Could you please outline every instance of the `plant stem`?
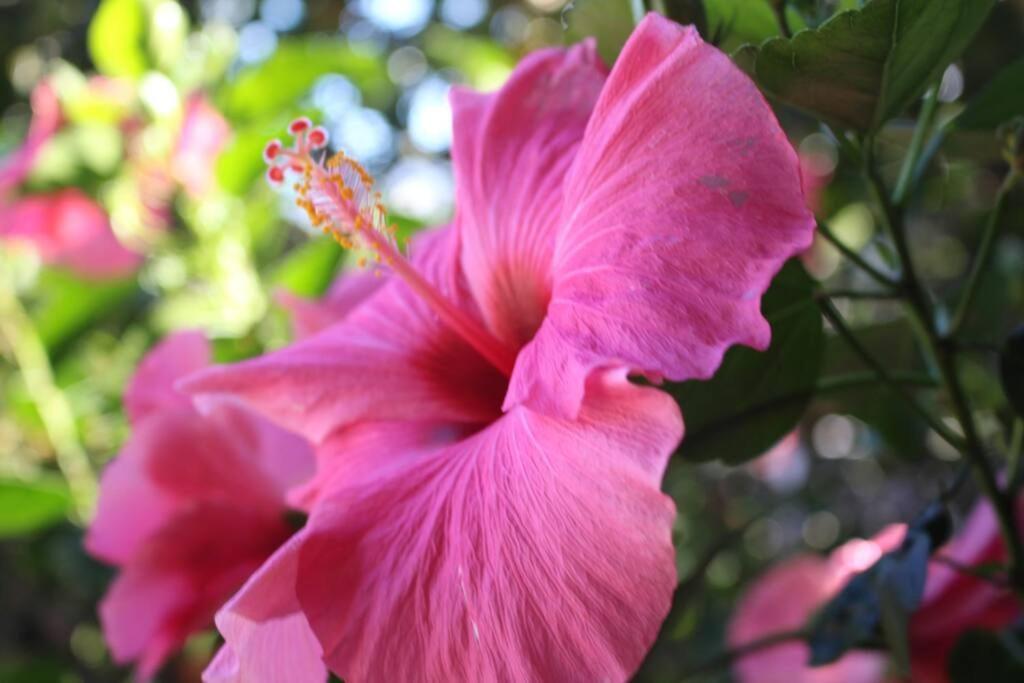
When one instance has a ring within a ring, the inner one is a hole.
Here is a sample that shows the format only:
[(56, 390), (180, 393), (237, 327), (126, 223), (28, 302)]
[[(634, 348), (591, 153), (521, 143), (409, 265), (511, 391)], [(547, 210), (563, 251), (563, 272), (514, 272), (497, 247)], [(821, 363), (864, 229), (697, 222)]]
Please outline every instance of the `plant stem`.
[(1024, 421), (1020, 418), (1015, 418), (1012, 427), (1010, 440), (1007, 451), (1008, 473), (1008, 483), (1012, 491), (1019, 483), (1021, 471), (1021, 458), (1022, 444), (1024, 444)]
[(910, 181), (911, 185), (916, 187), (920, 182), (930, 165), (932, 160), (941, 148), (956, 118), (953, 118), (940, 125), (931, 137), (916, 162), (912, 172), (912, 176)]
[[(880, 378), (875, 372), (854, 372), (823, 378), (817, 383), (815, 393), (819, 394), (835, 392), (869, 386), (876, 384)], [(889, 380), (904, 386), (934, 387), (938, 384), (935, 379), (927, 375), (916, 373), (906, 373), (894, 372), (889, 374)]]
[(730, 666), (735, 661), (753, 653), (795, 640), (805, 640), (808, 634), (805, 629), (794, 630), (772, 633), (742, 645), (720, 653), (697, 665), (685, 671), (682, 675), (680, 680), (685, 681), (696, 676)]
[(792, 38), (792, 31), (786, 14), (787, 6), (787, 0), (767, 0), (771, 7), (777, 19), (782, 37), (788, 38)]
[(833, 290), (823, 290), (816, 293), (816, 298), (843, 299), (862, 299), (875, 300), (900, 299), (900, 293), (893, 291), (871, 291), (836, 289)]
[(937, 108), (938, 100), (939, 85), (937, 84), (928, 90), (925, 96), (909, 147), (905, 156), (892, 198), (893, 203), (897, 206), (903, 206), (908, 198), (909, 193), (916, 184), (912, 182), (916, 166), (925, 142), (925, 136), (932, 126)]
[[(30, 318), (15, 294), (13, 282), (0, 282), (0, 332), (11, 350), (27, 390), (36, 407), (54, 451), (56, 462), (68, 485), (77, 517), (81, 522), (90, 519), (96, 496), (96, 479), (87, 455), (78, 438), (73, 412), (64, 394), (56, 385), (47, 352)], [(8, 267), (0, 254), (0, 270)]]
[(831, 244), (848, 260), (863, 271), (880, 285), (894, 291), (898, 289), (899, 285), (897, 281), (886, 275), (869, 263), (855, 251), (842, 242), (826, 224), (819, 221), (817, 225), (818, 233)]
[(896, 380), (882, 364), (871, 353), (856, 336), (846, 323), (832, 302), (826, 299), (819, 302), (822, 312), (836, 331), (847, 343), (856, 354), (873, 370), (876, 377), (901, 396), (920, 417), (941, 437), (955, 448), (962, 450), (964, 446), (963, 439), (954, 433), (920, 404), (906, 386)]
[(894, 242), (902, 267), (902, 283), (911, 316), (915, 319), (923, 345), (934, 360), (964, 435), (964, 440), (958, 439), (958, 447), (970, 463), (978, 485), (995, 509), (1003, 538), (1011, 556), (1011, 580), (1018, 593), (1024, 593), (1024, 544), (1019, 533), (1012, 497), (1001, 489), (976, 427), (969, 403), (958, 373), (955, 342), (951, 337), (939, 335), (931, 302), (919, 281), (908, 247), (902, 213), (892, 203), (873, 162), (873, 144), (869, 139), (864, 146), (864, 171), (871, 191), (882, 210), (883, 223)]
[(983, 273), (989, 265), (998, 234), (1007, 196), (1020, 177), (1012, 167), (1004, 177), (996, 196), (994, 206), (988, 217), (974, 261), (958, 305), (951, 320), (947, 336), (954, 337), (960, 332), (966, 321), (977, 293), (977, 288)]

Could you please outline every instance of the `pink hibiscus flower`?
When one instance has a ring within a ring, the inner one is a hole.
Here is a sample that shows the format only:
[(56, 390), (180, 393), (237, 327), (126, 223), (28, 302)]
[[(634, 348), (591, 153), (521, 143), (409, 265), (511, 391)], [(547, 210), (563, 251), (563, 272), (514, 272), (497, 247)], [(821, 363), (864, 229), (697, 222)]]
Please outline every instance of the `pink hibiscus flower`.
[(96, 202), (79, 190), (71, 188), (11, 200), (10, 195), (25, 179), (31, 171), (40, 150), (62, 125), (62, 114), (56, 92), (48, 81), (43, 81), (33, 91), (31, 98), (33, 117), (23, 144), (0, 163), (0, 240), (32, 248), (44, 263), (65, 267), (83, 277), (95, 279), (115, 278), (129, 275), (137, 269), (142, 257), (122, 246), (113, 233), (106, 213)]
[(679, 410), (667, 393), (628, 382), (628, 373), (678, 380), (711, 375), (732, 343), (765, 347), (771, 331), (759, 311), (761, 295), (784, 260), (808, 246), (814, 226), (801, 193), (797, 158), (756, 87), (723, 54), (702, 42), (696, 32), (651, 14), (638, 27), (609, 75), (590, 41), (568, 50), (544, 50), (527, 57), (500, 91), (487, 96), (458, 89), (452, 94), (457, 211), (453, 226), (428, 232), (413, 242), (408, 259), (395, 248), (366, 171), (342, 155), (320, 165), (309, 154), (326, 136), (303, 120), (292, 125), (296, 147), (268, 146), (271, 180), (284, 181), (290, 169), (300, 173), (302, 204), (316, 223), (346, 243), (374, 249), (392, 275), (339, 323), (268, 357), (201, 373), (186, 382), (193, 392), (232, 392), (318, 444), (318, 475), (298, 496), (311, 510), (310, 522), (258, 572), (216, 617), (228, 645), (207, 672), (208, 681), (322, 681), (322, 662), (348, 681), (521, 681), (624, 680), (639, 666), (669, 608), (676, 578), (671, 532), (675, 506), (659, 489), (666, 462), (683, 434)]
[(84, 544), (91, 554), (121, 569), (99, 609), (104, 632), (117, 662), (137, 661), (139, 675), (147, 679), (190, 634), (209, 626), (216, 611), (295, 530), (286, 520), (285, 491), (313, 473), (313, 455), (305, 441), (271, 424), (234, 402), (223, 401), (202, 416), (192, 407), (190, 399), (172, 388), (179, 377), (209, 365), (209, 346), (199, 333), (179, 333), (166, 339), (145, 357), (127, 390), (125, 402), (134, 433), (120, 454), (107, 468), (102, 479), (97, 517), (90, 527)]
[(0, 162), (0, 200), (27, 177), (41, 148), (58, 130), (62, 121), (60, 105), (55, 89), (48, 81), (43, 81), (33, 89), (31, 96), (32, 119), (25, 139), (20, 147)]
[[(766, 572), (740, 600), (729, 627), (728, 641), (737, 647), (775, 632), (801, 628), (815, 612), (833, 597), (855, 573), (868, 569), (883, 553), (899, 547), (906, 530), (904, 525), (892, 525), (872, 540), (853, 539), (834, 551), (828, 558), (807, 554), (795, 557)], [(1019, 612), (1012, 594), (988, 582), (955, 569), (937, 559), (930, 562), (922, 605), (912, 618), (910, 627), (911, 677), (915, 683), (947, 683), (947, 659), (959, 636), (969, 628), (997, 628), (1007, 625)], [(809, 648), (804, 643), (790, 642), (750, 654), (733, 665), (739, 683), (883, 683), (894, 680), (885, 653), (854, 650), (828, 666), (808, 668)], [(991, 562), (1005, 562), (1007, 558), (992, 508), (985, 502), (974, 509), (960, 533), (937, 554), (967, 568)]]
[(215, 186), (215, 161), (228, 141), (231, 131), (229, 124), (215, 107), (202, 94), (193, 94), (187, 101), (178, 140), (170, 162), (171, 172), (175, 179), (192, 198), (201, 197)]
[(29, 195), (6, 205), (0, 204), (0, 240), (27, 246), (36, 252), (44, 263), (64, 267), (85, 278), (100, 279), (124, 277), (133, 274), (140, 264), (143, 256), (122, 246), (112, 231), (108, 216), (102, 207), (76, 187), (42, 194)]

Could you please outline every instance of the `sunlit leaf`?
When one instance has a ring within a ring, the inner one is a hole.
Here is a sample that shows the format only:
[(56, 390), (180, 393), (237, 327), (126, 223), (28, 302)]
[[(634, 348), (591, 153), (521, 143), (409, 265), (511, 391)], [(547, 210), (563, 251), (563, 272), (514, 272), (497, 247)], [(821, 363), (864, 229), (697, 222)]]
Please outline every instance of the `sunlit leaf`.
[(283, 287), (295, 294), (303, 296), (317, 296), (323, 293), (333, 280), (339, 264), (346, 252), (330, 237), (323, 237), (308, 241), (292, 250), (282, 261), (275, 270), (271, 278), (274, 285)]
[(745, 0), (706, 0), (705, 5), (709, 35), (709, 39), (721, 38), (720, 46), (728, 52), (745, 43), (753, 43), (758, 44), (767, 39), (779, 35), (779, 25), (769, 3), (763, 0), (756, 2), (749, 2)]
[(599, 54), (607, 64), (612, 64), (628, 38), (633, 27), (633, 18), (629, 0), (572, 0), (562, 11), (562, 22), (568, 41), (575, 43), (589, 37), (596, 38)]
[(458, 32), (441, 25), (434, 25), (427, 30), (424, 36), (423, 48), (427, 56), (441, 65), (457, 69), (465, 75), (470, 85), (479, 90), (489, 91), (498, 88), (507, 78), (515, 64), (514, 57), (501, 45), (489, 39)]
[(282, 41), (272, 56), (262, 63), (242, 70), (218, 95), (219, 109), (232, 119), (249, 120), (271, 116), (294, 107), (297, 100), (305, 95), (319, 77), (332, 73), (342, 74), (354, 82), (371, 105), (384, 105), (392, 94), (393, 90), (380, 57), (367, 51), (333, 38), (297, 38)]
[(41, 480), (32, 482), (10, 479), (0, 479), (0, 538), (5, 538), (26, 535), (42, 529), (59, 521), (65, 517), (70, 507), (70, 500), (67, 488), (60, 480)]
[(135, 78), (143, 74), (148, 66), (145, 49), (147, 17), (143, 2), (139, 0), (102, 0), (88, 28), (88, 46), (90, 55), (98, 70), (110, 76)]
[(690, 381), (668, 387), (681, 406), (686, 424), (686, 435), (680, 450), (681, 455), (690, 460), (701, 461), (719, 459), (731, 464), (739, 463), (763, 453), (794, 427), (811, 399), (820, 368), (824, 346), (824, 337), (820, 312), (813, 298), (813, 283), (798, 261), (790, 261), (774, 280), (763, 301), (762, 311), (772, 326), (772, 343), (764, 353), (741, 347), (731, 348), (714, 377), (708, 381)]
[(907, 109), (914, 101), (966, 47), (994, 5), (996, 0), (871, 0), (862, 9), (839, 13), (818, 28), (799, 32), (792, 39), (774, 38), (757, 47), (754, 71), (761, 86), (779, 99), (848, 128), (864, 131), (873, 129)]

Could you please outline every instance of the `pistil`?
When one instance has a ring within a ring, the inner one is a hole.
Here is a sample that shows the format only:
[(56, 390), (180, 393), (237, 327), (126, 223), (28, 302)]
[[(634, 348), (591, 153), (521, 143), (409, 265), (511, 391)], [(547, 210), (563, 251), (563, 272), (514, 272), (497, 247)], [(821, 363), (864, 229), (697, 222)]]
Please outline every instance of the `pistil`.
[(289, 131), (294, 137), (294, 145), (287, 149), (277, 140), (271, 141), (264, 150), (264, 158), (268, 165), (267, 178), (272, 184), (279, 185), (286, 181), (286, 171), (299, 176), (294, 188), (298, 194), (297, 205), (304, 209), (315, 227), (330, 235), (345, 248), (365, 247), (375, 254), (377, 260), (391, 268), (438, 316), (441, 321), (507, 377), (511, 375), (516, 353), (452, 302), (424, 277), (400, 251), (394, 238), (395, 228), (387, 224), (386, 214), (379, 193), (373, 191), (373, 178), (359, 163), (340, 152), (326, 160), (314, 160), (313, 154), (327, 145), (327, 133), (320, 127), (313, 128), (308, 119), (300, 118), (290, 124)]

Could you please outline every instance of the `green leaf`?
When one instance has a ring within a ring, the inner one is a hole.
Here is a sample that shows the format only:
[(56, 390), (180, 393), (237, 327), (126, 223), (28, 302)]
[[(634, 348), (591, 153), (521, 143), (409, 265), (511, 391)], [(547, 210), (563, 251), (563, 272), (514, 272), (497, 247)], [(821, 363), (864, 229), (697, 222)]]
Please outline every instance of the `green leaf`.
[(708, 40), (708, 18), (704, 0), (665, 0), (664, 4), (665, 16), (682, 25), (694, 25), (705, 40)]
[(979, 630), (969, 630), (961, 636), (949, 656), (948, 674), (952, 683), (1018, 683), (1024, 679), (1024, 644), (1018, 635), (1011, 632), (998, 633)]
[(102, 0), (89, 26), (87, 40), (89, 53), (98, 70), (109, 76), (133, 78), (141, 76), (149, 67), (145, 49), (147, 16), (142, 0)]
[(1000, 377), (1004, 391), (1009, 402), (1018, 416), (1024, 417), (1024, 324), (1015, 330), (1006, 340), (1000, 354)]
[(237, 195), (244, 195), (256, 180), (262, 177), (266, 169), (266, 164), (262, 156), (262, 151), (269, 140), (276, 136), (281, 136), (292, 116), (290, 114), (258, 121), (248, 125), (237, 126), (234, 130), (231, 140), (218, 157), (215, 164), (215, 173), (218, 184), (222, 189)]
[(323, 237), (308, 241), (292, 250), (278, 266), (271, 278), (273, 284), (284, 287), (294, 294), (310, 297), (318, 296), (324, 292), (333, 280), (339, 264), (346, 252), (332, 238)]
[(954, 121), (955, 127), (962, 130), (974, 130), (993, 129), (1016, 116), (1024, 114), (1024, 56), (1004, 68), (978, 93), (968, 102), (966, 107)]
[(295, 101), (304, 95), (320, 76), (332, 73), (341, 74), (352, 80), (372, 105), (385, 105), (393, 93), (381, 57), (332, 38), (295, 38), (281, 42), (272, 56), (264, 62), (241, 71), (233, 81), (224, 87), (218, 95), (219, 108), (230, 118), (237, 120), (253, 120), (275, 115), (294, 107)]
[(774, 38), (758, 47), (753, 72), (764, 89), (781, 100), (845, 127), (861, 131), (872, 130), (907, 109), (931, 82), (935, 81), (949, 63), (962, 53), (995, 4), (995, 0), (871, 0), (861, 9), (840, 13), (817, 28), (799, 32), (792, 39)]
[(769, 3), (764, 0), (753, 2), (746, 0), (707, 0), (705, 4), (706, 18), (710, 33), (709, 38), (720, 38), (719, 46), (727, 51), (731, 51), (746, 43), (758, 44), (765, 40), (780, 34), (778, 21)]
[(736, 347), (728, 351), (718, 372), (708, 381), (689, 381), (667, 387), (680, 404), (686, 423), (686, 434), (680, 450), (682, 456), (693, 461), (721, 460), (731, 464), (740, 463), (763, 453), (797, 424), (812, 396), (819, 373), (824, 346), (824, 337), (819, 310), (813, 299), (813, 282), (797, 261), (792, 260), (776, 277), (763, 300), (762, 309), (772, 328), (772, 343), (766, 351), (758, 352), (748, 348)]
[(135, 279), (104, 281), (84, 281), (65, 271), (48, 268), (43, 274), (38, 285), (40, 303), (32, 308), (32, 317), (39, 334), (48, 350), (53, 351), (90, 325), (98, 318), (122, 305), (130, 298), (140, 293)]
[(572, 0), (562, 12), (562, 22), (568, 42), (577, 42), (591, 36), (596, 39), (599, 54), (607, 64), (613, 64), (629, 36), (633, 26), (633, 19), (629, 0)]
[(429, 58), (441, 65), (457, 69), (465, 75), (469, 84), (476, 89), (488, 91), (496, 89), (505, 81), (515, 65), (515, 58), (504, 46), (489, 39), (453, 30), (441, 24), (434, 24), (425, 32), (423, 40), (423, 50)]
[(66, 486), (58, 480), (48, 481), (41, 480), (32, 482), (9, 479), (0, 479), (0, 539), (26, 535), (42, 529), (64, 519), (70, 508), (70, 497)]

